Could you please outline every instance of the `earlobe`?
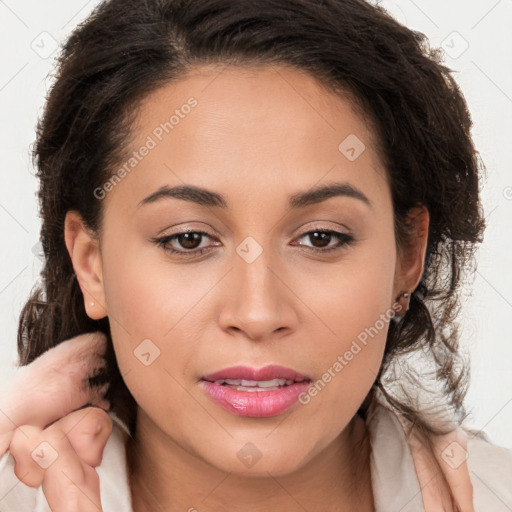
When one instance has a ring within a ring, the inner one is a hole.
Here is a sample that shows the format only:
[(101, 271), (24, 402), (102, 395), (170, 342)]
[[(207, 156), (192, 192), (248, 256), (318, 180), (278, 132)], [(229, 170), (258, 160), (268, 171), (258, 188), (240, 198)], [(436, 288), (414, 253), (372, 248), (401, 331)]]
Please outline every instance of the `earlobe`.
[(66, 215), (65, 219), (64, 234), (65, 242), (80, 287), (84, 297), (84, 303), (87, 314), (91, 319), (97, 320), (105, 317), (107, 314), (103, 284), (101, 255), (99, 249), (99, 242), (85, 224), (80, 214), (73, 210), (69, 210)]

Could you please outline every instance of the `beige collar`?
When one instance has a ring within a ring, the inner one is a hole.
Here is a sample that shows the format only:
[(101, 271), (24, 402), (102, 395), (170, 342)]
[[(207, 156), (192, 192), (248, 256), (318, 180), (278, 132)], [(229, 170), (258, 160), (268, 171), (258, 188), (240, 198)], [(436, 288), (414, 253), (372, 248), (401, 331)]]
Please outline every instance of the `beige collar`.
[(375, 494), (376, 512), (396, 509), (405, 512), (474, 512), (473, 499), (473, 490), (467, 464), (467, 434), (461, 427), (445, 435), (431, 437), (433, 449), (429, 449), (420, 439), (417, 431), (410, 422), (376, 401), (370, 408), (367, 421), (372, 449), (371, 460), (372, 484)]

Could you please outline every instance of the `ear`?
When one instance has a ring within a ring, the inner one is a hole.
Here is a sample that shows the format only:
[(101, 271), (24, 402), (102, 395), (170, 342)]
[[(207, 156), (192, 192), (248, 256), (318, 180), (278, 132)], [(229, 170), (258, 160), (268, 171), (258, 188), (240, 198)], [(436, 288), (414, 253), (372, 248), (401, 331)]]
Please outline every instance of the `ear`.
[(84, 297), (86, 314), (92, 319), (97, 320), (103, 318), (107, 315), (103, 282), (101, 254), (100, 255), (99, 241), (87, 227), (83, 221), (81, 216), (77, 211), (71, 210), (66, 213), (64, 231), (65, 242), (80, 287)]
[(407, 218), (408, 228), (408, 237), (402, 243), (398, 250), (397, 264), (395, 274), (394, 299), (403, 291), (411, 293), (417, 287), (421, 280), (424, 270), (429, 228), (429, 214), (426, 206), (419, 206), (411, 209), (408, 214)]

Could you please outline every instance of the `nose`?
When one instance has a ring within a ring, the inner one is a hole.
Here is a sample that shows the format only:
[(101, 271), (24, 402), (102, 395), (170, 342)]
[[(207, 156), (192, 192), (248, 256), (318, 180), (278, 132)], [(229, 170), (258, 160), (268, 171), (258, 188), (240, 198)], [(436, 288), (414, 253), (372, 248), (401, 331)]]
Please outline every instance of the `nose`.
[(277, 262), (270, 257), (270, 251), (265, 250), (253, 261), (247, 260), (235, 253), (233, 260), (233, 267), (226, 279), (219, 321), (221, 328), (233, 334), (237, 333), (253, 341), (261, 341), (270, 340), (294, 331), (298, 322), (297, 309), (298, 300), (293, 293), (289, 276)]

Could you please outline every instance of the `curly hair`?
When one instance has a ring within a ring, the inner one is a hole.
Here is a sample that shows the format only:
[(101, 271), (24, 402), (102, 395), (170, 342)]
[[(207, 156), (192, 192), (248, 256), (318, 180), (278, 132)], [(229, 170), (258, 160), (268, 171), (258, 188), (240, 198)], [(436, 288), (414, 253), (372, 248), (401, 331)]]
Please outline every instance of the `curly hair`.
[[(39, 198), (42, 221), (41, 238), (45, 258), (41, 283), (36, 285), (21, 312), (18, 331), (19, 364), (26, 365), (49, 348), (77, 334), (99, 330), (107, 336), (109, 371), (90, 384), (111, 383), (107, 396), (116, 412), (134, 433), (136, 405), (121, 376), (113, 350), (108, 318), (92, 321), (85, 312), (82, 296), (64, 240), (64, 219), (68, 210), (77, 210), (92, 233), (99, 233), (102, 226), (102, 204), (92, 191), (104, 184), (126, 153), (139, 103), (149, 94), (170, 81), (180, 80), (197, 65), (216, 64), (244, 67), (250, 65), (285, 65), (310, 74), (330, 90), (349, 97), (372, 127), (391, 189), (397, 247), (409, 240), (407, 215), (414, 206), (425, 205), (430, 216), (425, 269), (419, 285), (412, 293), (409, 311), (399, 323), (390, 322), (381, 370), (358, 412), (364, 419), (375, 397), (384, 395), (390, 405), (426, 433), (445, 433), (449, 428), (428, 414), (406, 389), (401, 395), (392, 391), (389, 369), (399, 358), (419, 350), (432, 356), (434, 380), (439, 384), (433, 404), (446, 404), (459, 425), (467, 416), (463, 402), (469, 378), (468, 366), (459, 364), (459, 337), (456, 318), (460, 306), (462, 278), (473, 270), (475, 248), (482, 239), (484, 223), (479, 196), (479, 179), (484, 167), (470, 137), (471, 120), (464, 97), (439, 51), (431, 48), (425, 35), (401, 25), (380, 6), (358, 0), (112, 0), (102, 2), (71, 34), (59, 52), (56, 75), (38, 125), (32, 160), (40, 181)], [(406, 373), (415, 386), (426, 387), (422, 368), (411, 366)]]

